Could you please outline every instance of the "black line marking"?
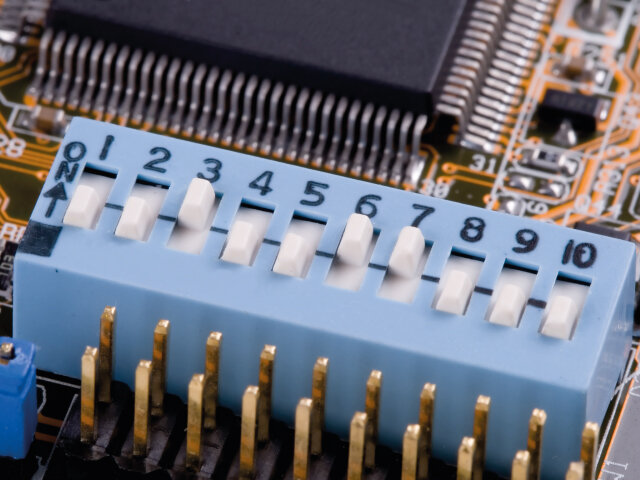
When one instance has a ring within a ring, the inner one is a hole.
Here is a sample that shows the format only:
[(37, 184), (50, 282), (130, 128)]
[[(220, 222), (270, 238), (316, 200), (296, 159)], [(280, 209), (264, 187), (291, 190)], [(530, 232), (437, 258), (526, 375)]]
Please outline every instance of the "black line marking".
[(176, 217), (172, 217), (164, 215), (158, 215), (158, 219), (171, 222), (175, 222), (177, 221)]
[(477, 286), (474, 288), (474, 292), (487, 295), (492, 295), (493, 291), (493, 290), (488, 288)]
[(527, 302), (527, 304), (537, 308), (541, 308), (542, 309), (546, 308), (547, 303), (545, 301), (533, 298), (530, 298)]
[(110, 203), (106, 203), (105, 206), (107, 208), (118, 210), (122, 211), (123, 210), (123, 206), (118, 205)]
[(422, 275), (421, 278), (421, 280), (426, 281), (437, 283), (440, 281), (440, 278), (438, 277), (427, 275)]
[(216, 233), (227, 234), (228, 234), (229, 230), (217, 227), (211, 227), (210, 230), (211, 231)]
[(28, 224), (18, 248), (19, 252), (45, 257), (50, 257), (63, 227), (50, 225), (31, 220)]
[(387, 270), (387, 266), (371, 263), (369, 263), (368, 266), (370, 268), (377, 270), (385, 271)]
[(333, 259), (335, 256), (334, 254), (327, 252), (320, 251), (316, 251), (315, 254), (317, 256), (329, 258)]
[(83, 173), (88, 173), (101, 176), (108, 178), (115, 179), (117, 178), (117, 174), (112, 172), (107, 171), (96, 168), (93, 167), (86, 163)]
[(264, 238), (263, 241), (263, 243), (270, 245), (279, 246), (281, 245), (281, 242)]

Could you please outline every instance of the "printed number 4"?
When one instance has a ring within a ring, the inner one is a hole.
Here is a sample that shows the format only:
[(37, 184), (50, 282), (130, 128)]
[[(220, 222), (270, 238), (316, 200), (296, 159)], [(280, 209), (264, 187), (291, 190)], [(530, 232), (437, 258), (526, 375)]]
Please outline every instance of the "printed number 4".
[(256, 189), (260, 191), (260, 196), (264, 196), (274, 190), (270, 186), (273, 176), (273, 171), (265, 171), (251, 182), (249, 184), (249, 188)]

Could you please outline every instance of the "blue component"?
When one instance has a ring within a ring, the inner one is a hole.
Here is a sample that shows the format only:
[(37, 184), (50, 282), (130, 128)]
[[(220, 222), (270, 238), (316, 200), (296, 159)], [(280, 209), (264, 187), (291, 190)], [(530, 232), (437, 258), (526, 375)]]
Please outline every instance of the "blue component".
[(7, 337), (0, 337), (0, 344), (13, 344), (13, 355), (9, 358), (0, 358), (0, 456), (12, 457), (18, 459), (24, 458), (27, 454), (35, 433), (37, 422), (37, 409), (35, 355), (35, 346), (30, 342)]
[[(461, 438), (472, 433), (474, 403), (479, 394), (492, 396), (492, 409), (488, 427), (487, 468), (507, 474), (516, 451), (526, 447), (528, 421), (533, 408), (543, 408), (548, 415), (543, 451), (543, 474), (559, 479), (572, 461), (579, 459), (580, 434), (586, 421), (602, 421), (630, 345), (633, 313), (635, 250), (631, 243), (438, 199), (225, 150), (76, 117), (72, 123), (39, 198), (16, 259), (14, 333), (39, 345), (39, 366), (68, 376), (80, 376), (80, 357), (86, 345), (98, 345), (100, 315), (105, 305), (117, 306), (115, 377), (132, 385), (137, 361), (151, 357), (153, 328), (160, 318), (171, 319), (167, 390), (184, 396), (191, 374), (203, 371), (205, 339), (211, 330), (223, 332), (220, 384), (221, 403), (238, 409), (245, 386), (258, 383), (258, 355), (265, 344), (277, 345), (273, 400), (274, 416), (291, 422), (299, 399), (310, 394), (311, 369), (318, 356), (330, 357), (326, 416), (327, 428), (346, 436), (353, 412), (364, 409), (365, 382), (372, 368), (384, 372), (379, 432), (382, 441), (399, 448), (406, 425), (417, 421), (420, 388), (427, 381), (438, 385), (433, 441), (435, 456), (454, 463)], [(361, 287), (355, 291), (328, 286), (325, 282), (349, 215), (357, 210), (370, 215), (378, 238)], [(406, 303), (384, 299), (378, 295), (399, 230), (416, 222), (431, 248), (413, 301)], [(198, 175), (212, 181), (220, 201), (201, 253), (191, 254), (167, 248), (188, 184)], [(293, 215), (324, 221), (324, 230), (306, 278), (294, 278), (271, 271)], [(517, 329), (486, 322), (491, 295), (506, 262), (536, 272), (533, 286)], [(274, 211), (253, 266), (247, 267), (220, 260), (228, 232), (242, 202)], [(452, 251), (484, 260), (464, 316), (436, 311), (432, 305), (440, 277)], [(143, 242), (116, 237), (114, 232), (132, 188), (139, 179), (168, 186), (162, 207), (148, 239)], [(117, 175), (95, 230), (63, 225), (63, 217), (85, 166)], [(569, 341), (540, 334), (542, 318), (559, 275), (589, 285), (581, 315)]]

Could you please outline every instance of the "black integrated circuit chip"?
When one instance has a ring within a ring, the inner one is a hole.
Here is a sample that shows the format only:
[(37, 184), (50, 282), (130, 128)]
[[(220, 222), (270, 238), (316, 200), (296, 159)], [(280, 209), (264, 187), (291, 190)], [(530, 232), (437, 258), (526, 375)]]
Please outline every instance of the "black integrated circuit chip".
[(47, 26), (53, 28), (174, 56), (280, 81), (421, 113), (431, 113), (459, 32), (464, 28), (466, 10), (472, 0), (323, 0), (274, 0), (266, 2), (255, 0), (189, 0), (52, 0)]
[(574, 226), (575, 229), (609, 237), (627, 241), (632, 241), (632, 237), (630, 231), (621, 230), (617, 230), (613, 228), (593, 223), (581, 221), (582, 222), (577, 222)]
[(541, 121), (552, 126), (557, 126), (565, 119), (571, 121), (573, 127), (580, 131), (589, 132), (595, 131), (600, 120), (603, 110), (603, 103), (601, 99), (597, 97), (554, 89), (548, 89), (543, 99), (538, 108), (538, 114)]

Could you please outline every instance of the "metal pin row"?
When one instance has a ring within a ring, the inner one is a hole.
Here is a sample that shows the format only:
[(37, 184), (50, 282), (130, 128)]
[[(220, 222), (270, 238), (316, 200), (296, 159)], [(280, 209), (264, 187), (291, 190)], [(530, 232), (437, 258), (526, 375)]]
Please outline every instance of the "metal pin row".
[(583, 430), (581, 446), (580, 461), (571, 463), (566, 474), (565, 480), (596, 480), (596, 471), (597, 455), (599, 435), (599, 427), (597, 423), (591, 422), (587, 422)]
[[(106, 306), (100, 318), (100, 339), (98, 348), (87, 346), (81, 360), (81, 442), (92, 443), (95, 439), (97, 429), (96, 402), (110, 403), (112, 399), (111, 388), (113, 372), (113, 349), (116, 314), (116, 307)], [(149, 415), (162, 417), (164, 410), (164, 398), (166, 387), (167, 350), (170, 325), (169, 320), (160, 320), (154, 330), (152, 360), (140, 360), (135, 372), (134, 425), (134, 455), (145, 455), (147, 446)]]
[[(194, 374), (188, 386), (186, 446), (186, 467), (197, 471), (202, 463), (203, 432), (217, 427), (218, 386), (222, 333), (211, 332), (206, 341), (204, 373)], [(259, 359), (258, 385), (247, 386), (242, 398), (241, 435), (239, 458), (239, 474), (242, 479), (249, 480), (255, 475), (257, 449), (269, 439), (276, 346), (265, 345)], [(149, 416), (162, 416), (166, 383), (167, 349), (170, 325), (168, 320), (160, 320), (154, 330), (152, 360), (140, 360), (135, 373), (133, 455), (146, 456), (149, 437)], [(116, 311), (114, 307), (106, 307), (101, 315), (99, 348), (87, 347), (82, 357), (81, 405), (81, 440), (86, 443), (94, 442), (97, 425), (96, 401), (111, 402), (113, 340)], [(322, 455), (325, 404), (329, 359), (320, 356), (313, 367), (310, 398), (300, 398), (295, 413), (293, 471), (294, 480), (307, 480), (313, 456)], [(364, 411), (354, 413), (350, 426), (347, 480), (361, 480), (365, 474), (375, 468), (381, 393), (383, 376), (379, 370), (372, 370), (366, 384)], [(436, 390), (435, 384), (427, 383), (422, 387), (417, 423), (408, 425), (404, 433), (401, 469), (402, 480), (427, 480), (429, 475)], [(483, 476), (491, 398), (480, 394), (475, 405), (472, 435), (463, 438), (458, 451), (457, 480), (481, 480)], [(527, 448), (516, 453), (512, 465), (511, 480), (540, 480), (543, 433), (547, 415), (543, 410), (534, 409), (528, 424)], [(595, 480), (598, 425), (589, 421), (583, 432), (580, 462), (571, 463), (565, 480)]]
[(47, 29), (42, 37), (34, 79), (26, 94), (26, 103), (40, 102), (96, 115), (107, 121), (138, 125), (238, 149), (338, 172), (399, 185), (415, 171), (422, 171), (425, 160), (420, 150), (421, 138), (427, 123), (427, 117), (382, 106), (260, 78), (256, 76), (191, 62), (104, 41)]
[[(461, 125), (461, 144), (470, 148), (493, 152), (503, 143), (505, 129), (515, 124), (514, 112), (521, 103), (524, 92), (521, 79), (530, 77), (533, 63), (542, 45), (539, 39), (545, 25), (550, 25), (557, 0), (516, 0), (510, 3), (492, 1), (478, 3), (474, 10), (485, 18), (492, 18), (494, 23), (493, 34), (489, 34), (481, 29), (469, 28), (453, 61), (453, 66), (437, 108), (440, 112), (457, 117)], [(492, 53), (485, 57), (483, 62), (478, 61), (477, 49), (484, 47)], [(497, 4), (509, 6), (508, 10), (502, 10), (499, 16), (494, 14)]]

